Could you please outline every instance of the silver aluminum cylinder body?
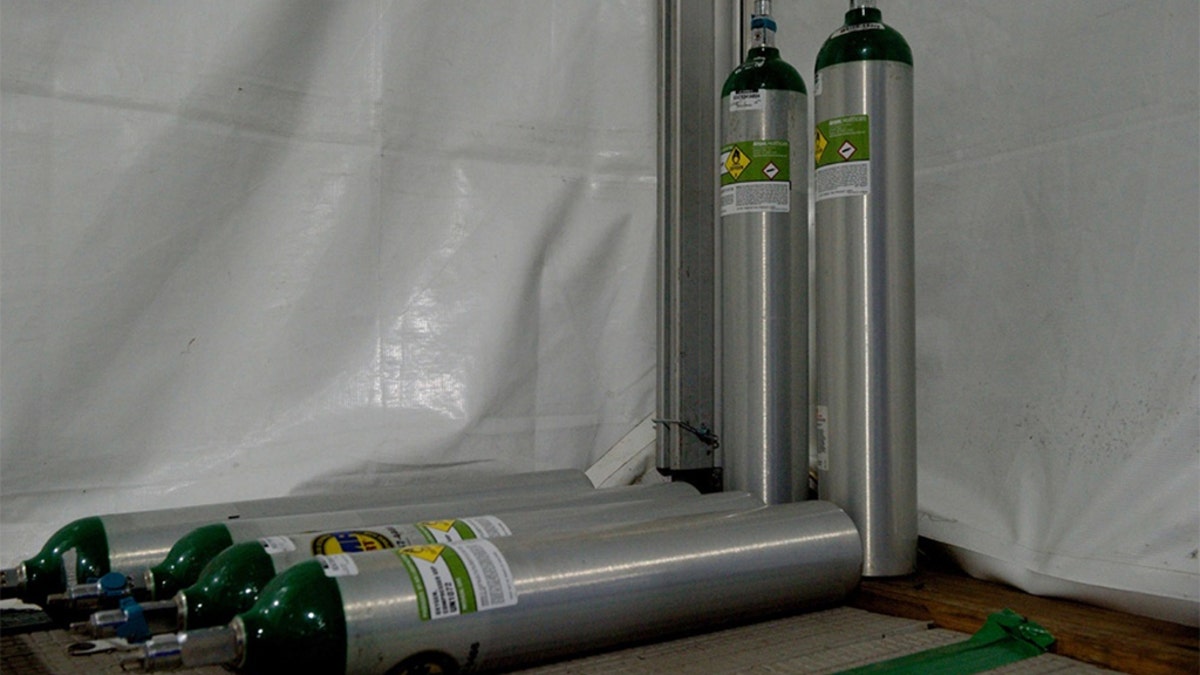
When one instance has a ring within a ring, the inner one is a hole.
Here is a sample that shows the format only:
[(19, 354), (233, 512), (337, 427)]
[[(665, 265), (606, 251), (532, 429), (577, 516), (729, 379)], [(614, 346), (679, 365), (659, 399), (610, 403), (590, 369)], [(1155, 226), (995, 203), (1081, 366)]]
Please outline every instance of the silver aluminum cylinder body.
[[(495, 538), (499, 536), (538, 536), (585, 532), (637, 523), (657, 518), (721, 511), (749, 510), (758, 505), (758, 501), (747, 493), (729, 492), (699, 496), (691, 486), (681, 483), (673, 483), (638, 494), (630, 494), (627, 500), (549, 505), (526, 510), (502, 511), (491, 514), (473, 514), (459, 513), (467, 522), (490, 516), (491, 533), (472, 528), (476, 538)], [(289, 548), (280, 547), (269, 551), (270, 559), (277, 574), (320, 553), (318, 541), (329, 537), (329, 532), (313, 531), (287, 535), (293, 546)], [(429, 543), (415, 523), (371, 526), (366, 529), (387, 538), (396, 547)]]
[(805, 499), (807, 488), (808, 442), (808, 273), (807, 96), (796, 91), (764, 89), (762, 108), (730, 112), (730, 96), (721, 102), (722, 144), (758, 139), (783, 139), (790, 143), (790, 199), (787, 211), (724, 212), (719, 221), (719, 431), (726, 488), (750, 492), (769, 504)]
[(558, 492), (480, 496), (429, 500), (423, 503), (380, 508), (238, 520), (225, 523), (232, 540), (236, 543), (299, 532), (314, 532), (327, 529), (359, 529), (382, 523), (407, 523), (447, 519), (499, 510), (513, 511), (557, 506), (617, 504), (633, 501), (645, 504), (657, 501), (699, 496), (697, 489), (685, 483), (664, 483), (655, 485), (614, 487), (578, 493), (562, 493)]
[[(632, 500), (647, 502), (698, 495), (696, 488), (684, 483), (665, 483), (656, 485), (615, 487), (578, 493), (553, 490), (546, 492), (531, 488), (527, 490), (528, 494), (507, 494), (455, 497), (420, 503), (380, 508), (233, 520), (222, 524), (233, 544), (257, 541), (267, 549), (286, 543), (278, 541), (278, 535), (334, 529), (339, 531), (327, 535), (339, 552), (357, 552), (361, 550), (384, 549), (394, 546), (390, 535), (365, 529), (376, 523), (405, 523), (440, 520), (466, 513), (484, 513), (494, 509), (512, 510), (542, 508), (549, 505), (622, 503)], [(162, 580), (155, 580), (155, 570), (152, 566), (144, 572), (144, 586), (150, 589), (158, 589)], [(196, 582), (195, 577), (176, 577), (175, 584), (190, 585)], [(162, 599), (152, 591), (151, 598)], [(208, 564), (216, 554), (202, 562)], [(396, 532), (399, 537), (406, 536), (401, 532)]]
[[(680, 482), (649, 487), (614, 490), (597, 490), (598, 495), (611, 494), (610, 498), (537, 506), (525, 509), (480, 513), (460, 511), (449, 514), (443, 511), (439, 517), (446, 527), (446, 535), (438, 535), (438, 543), (458, 539), (466, 529), (469, 537), (481, 539), (508, 536), (541, 536), (594, 531), (637, 523), (659, 518), (723, 511), (749, 510), (759, 505), (759, 501), (747, 493), (727, 492), (700, 497), (694, 487)], [(380, 548), (394, 548), (431, 543), (425, 533), (434, 529), (427, 526), (424, 533), (418, 523), (368, 525), (350, 532), (334, 532), (319, 530), (270, 537), (262, 540), (276, 575), (315, 556), (330, 553), (325, 542), (338, 541), (338, 535), (347, 534), (373, 542)], [(170, 615), (173, 621), (177, 616), (179, 629), (188, 627), (188, 589), (176, 593)], [(98, 622), (108, 619), (115, 625), (120, 609), (104, 616), (92, 615)], [(463, 516), (457, 519), (443, 518), (449, 515)]]
[(894, 61), (859, 61), (832, 65), (818, 72), (815, 90), (815, 115), (817, 126), (832, 119), (866, 115), (870, 150), (867, 194), (822, 195), (822, 167), (815, 174), (815, 303), (814, 388), (819, 496), (844, 508), (858, 526), (864, 543), (864, 576), (899, 576), (915, 570), (917, 533), (917, 467), (916, 462), (912, 66)]
[(161, 562), (178, 539), (197, 527), (217, 522), (235, 523), (244, 518), (267, 518), (393, 505), (413, 505), (455, 497), (514, 495), (524, 496), (589, 494), (595, 490), (584, 473), (576, 470), (555, 470), (492, 477), (488, 479), (471, 478), (460, 481), (438, 480), (416, 485), (341, 491), (337, 493), (292, 496), (239, 502), (107, 515), (101, 517), (107, 539), (110, 570), (138, 576), (151, 566)]
[(383, 673), (403, 662), (412, 672), (425, 660), (446, 670), (495, 670), (604, 647), (813, 608), (840, 601), (858, 584), (861, 566), (861, 546), (855, 526), (841, 510), (830, 504), (816, 501), (757, 508), (750, 511), (670, 518), (583, 535), (548, 537), (512, 537), (489, 540), (506, 563), (517, 596), (514, 605), (421, 621), (416, 590), (398, 555), (389, 551), (354, 556), (358, 573), (337, 578), (347, 626), (348, 673)]

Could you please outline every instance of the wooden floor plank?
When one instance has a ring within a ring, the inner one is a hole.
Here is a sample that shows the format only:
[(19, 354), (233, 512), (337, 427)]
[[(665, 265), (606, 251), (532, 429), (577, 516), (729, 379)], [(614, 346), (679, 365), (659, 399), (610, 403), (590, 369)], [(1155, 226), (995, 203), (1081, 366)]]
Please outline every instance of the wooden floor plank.
[(908, 577), (889, 579), (865, 579), (850, 605), (871, 611), (933, 622), (939, 627), (973, 634), (991, 613), (1008, 607), (1047, 628), (1056, 638), (1055, 653), (1102, 667), (1136, 675), (1152, 675), (1200, 672), (1200, 634), (1195, 628), (1095, 607), (1077, 602), (1034, 596), (1004, 585), (973, 579), (959, 572), (931, 568)]

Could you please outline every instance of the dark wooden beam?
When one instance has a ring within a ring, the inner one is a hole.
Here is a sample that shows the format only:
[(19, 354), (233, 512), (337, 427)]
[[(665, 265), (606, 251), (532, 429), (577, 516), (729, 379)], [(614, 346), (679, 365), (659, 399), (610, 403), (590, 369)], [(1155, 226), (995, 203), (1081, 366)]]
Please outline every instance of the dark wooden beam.
[(912, 576), (892, 579), (865, 579), (850, 604), (868, 611), (934, 622), (938, 627), (969, 633), (976, 632), (991, 613), (1008, 608), (1045, 627), (1057, 640), (1053, 652), (1070, 658), (1134, 675), (1200, 673), (1200, 633), (1197, 629), (1173, 623), (1100, 608), (1077, 602), (1034, 596), (1004, 585), (973, 579), (961, 572), (943, 569), (925, 569)]

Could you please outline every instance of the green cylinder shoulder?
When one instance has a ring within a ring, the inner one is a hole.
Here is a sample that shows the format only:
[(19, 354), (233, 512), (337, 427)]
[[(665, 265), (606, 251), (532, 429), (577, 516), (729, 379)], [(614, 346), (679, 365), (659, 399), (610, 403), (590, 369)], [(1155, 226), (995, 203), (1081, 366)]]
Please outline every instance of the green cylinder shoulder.
[(911, 48), (900, 33), (882, 22), (882, 13), (875, 7), (863, 7), (847, 11), (844, 25), (830, 36), (819, 51), (816, 63), (816, 70), (843, 63), (868, 60), (885, 60), (913, 64)]
[(110, 571), (108, 540), (102, 520), (98, 517), (88, 517), (71, 522), (61, 528), (51, 536), (38, 554), (23, 563), (25, 567), (25, 587), (20, 594), (24, 601), (42, 605), (48, 595), (65, 591), (67, 584), (67, 571), (64, 566), (64, 554), (74, 549), (75, 559), (75, 579), (81, 582), (101, 577)]
[(254, 606), (234, 619), (243, 625), (246, 644), (241, 667), (250, 672), (258, 672), (270, 669), (275, 672), (315, 672), (335, 674), (344, 672), (347, 658), (346, 625), (341, 595), (336, 579), (326, 576), (319, 561), (313, 560), (299, 564), (276, 576), (263, 590)]
[(257, 541), (237, 543), (224, 550), (205, 566), (196, 582), (182, 591), (186, 613), (182, 620), (187, 629), (221, 625), (227, 622), (237, 614), (251, 608), (264, 588), (275, 575), (275, 568), (270, 556)]
[(804, 81), (796, 69), (781, 58), (778, 49), (773, 47), (761, 47), (749, 50), (746, 60), (734, 70), (725, 81), (722, 91), (722, 97), (728, 96), (736, 91), (755, 91), (764, 89), (785, 90), (807, 93)]
[(163, 562), (151, 567), (149, 571), (148, 585), (153, 598), (159, 599), (168, 598), (181, 589), (195, 581), (206, 564), (224, 550), (234, 543), (227, 527), (219, 523), (198, 527), (182, 537), (173, 545)]

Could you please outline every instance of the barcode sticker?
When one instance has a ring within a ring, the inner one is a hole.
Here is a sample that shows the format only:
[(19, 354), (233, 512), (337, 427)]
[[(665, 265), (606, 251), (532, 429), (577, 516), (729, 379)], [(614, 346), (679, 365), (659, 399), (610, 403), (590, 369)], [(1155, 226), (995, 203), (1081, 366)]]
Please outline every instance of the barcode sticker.
[(297, 547), (291, 538), (284, 536), (269, 536), (271, 537), (260, 538), (259, 541), (267, 554), (275, 554), (295, 551)]
[(730, 95), (729, 112), (734, 112), (758, 110), (763, 110), (765, 107), (765, 98), (762, 91), (758, 90), (751, 91), (735, 91)]
[(817, 456), (817, 461), (818, 469), (822, 471), (829, 471), (829, 459), (828, 455), (829, 445), (829, 415), (828, 406), (822, 405), (817, 405), (815, 417)]
[(350, 554), (337, 554), (335, 555), (319, 555), (315, 557), (321, 566), (326, 576), (331, 577), (352, 576), (358, 574), (358, 569)]

